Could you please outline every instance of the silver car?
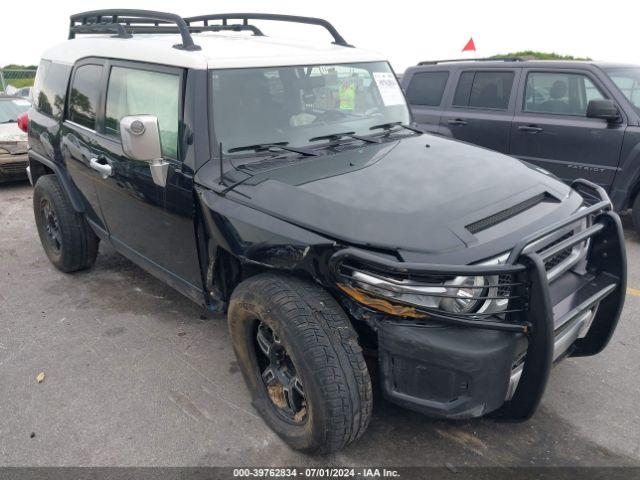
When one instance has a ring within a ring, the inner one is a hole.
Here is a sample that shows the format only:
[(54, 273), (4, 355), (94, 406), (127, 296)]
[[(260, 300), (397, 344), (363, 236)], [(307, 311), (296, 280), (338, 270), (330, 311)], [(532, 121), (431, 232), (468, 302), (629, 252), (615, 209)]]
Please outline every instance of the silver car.
[(26, 179), (26, 168), (28, 163), (27, 152), (27, 133), (21, 130), (18, 125), (18, 117), (27, 111), (31, 105), (30, 101), (20, 97), (0, 95), (0, 182), (11, 180)]

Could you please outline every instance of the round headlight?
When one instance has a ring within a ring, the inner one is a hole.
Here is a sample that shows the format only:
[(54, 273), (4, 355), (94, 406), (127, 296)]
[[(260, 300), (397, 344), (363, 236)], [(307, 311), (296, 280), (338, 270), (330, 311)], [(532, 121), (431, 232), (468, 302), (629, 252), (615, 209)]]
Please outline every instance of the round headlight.
[(471, 313), (480, 309), (485, 300), (481, 297), (486, 297), (487, 278), (480, 276), (472, 277), (458, 277), (447, 284), (447, 293), (451, 297), (443, 298), (440, 303), (440, 308), (451, 313)]

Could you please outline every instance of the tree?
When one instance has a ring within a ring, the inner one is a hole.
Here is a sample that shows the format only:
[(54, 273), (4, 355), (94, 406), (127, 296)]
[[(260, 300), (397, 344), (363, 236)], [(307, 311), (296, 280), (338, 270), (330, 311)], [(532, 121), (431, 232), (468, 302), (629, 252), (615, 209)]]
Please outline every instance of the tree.
[(37, 65), (26, 65), (10, 64), (3, 67), (2, 68), (2, 69), (7, 70), (37, 70)]
[(563, 55), (552, 52), (551, 53), (528, 50), (510, 53), (493, 55), (491, 58), (500, 59), (500, 58), (519, 57), (527, 59), (546, 60), (566, 60), (589, 61), (593, 59), (587, 57), (575, 57), (571, 55)]

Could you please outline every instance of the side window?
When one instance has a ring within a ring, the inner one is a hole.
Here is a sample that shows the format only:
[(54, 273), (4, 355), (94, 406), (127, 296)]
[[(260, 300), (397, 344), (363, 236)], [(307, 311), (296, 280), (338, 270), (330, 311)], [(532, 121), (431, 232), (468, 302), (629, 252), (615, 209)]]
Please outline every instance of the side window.
[(532, 72), (527, 75), (524, 95), (523, 110), (526, 112), (581, 116), (586, 116), (587, 105), (590, 100), (605, 98), (600, 91), (586, 75), (573, 73)]
[(110, 74), (107, 92), (106, 113), (106, 131), (108, 135), (119, 136), (119, 122), (124, 116), (146, 114), (155, 115), (158, 119), (163, 157), (177, 158), (179, 122), (179, 109), (180, 79), (178, 75), (130, 68), (113, 67)]
[(32, 92), (32, 103), (40, 112), (58, 119), (62, 117), (68, 83), (71, 71), (71, 67), (46, 60), (42, 60), (38, 68), (35, 83)]
[(460, 107), (478, 108), (498, 110), (506, 110), (508, 106), (513, 84), (514, 76), (514, 72), (497, 71), (493, 72), (483, 71), (475, 72), (463, 72), (460, 76), (454, 97), (453, 105)]
[(439, 106), (441, 102), (449, 74), (448, 72), (420, 72), (414, 74), (411, 79), (407, 88), (407, 98), (410, 105)]
[(96, 129), (96, 111), (99, 95), (100, 82), (102, 74), (102, 66), (96, 65), (83, 65), (76, 69), (70, 94), (69, 103), (69, 120), (88, 128), (94, 130)]
[(31, 94), (32, 94), (32, 103), (37, 106), (41, 110), (40, 104), (39, 100), (43, 85), (48, 72), (52, 64), (52, 62), (48, 60), (42, 60), (39, 65), (37, 70), (35, 79)]

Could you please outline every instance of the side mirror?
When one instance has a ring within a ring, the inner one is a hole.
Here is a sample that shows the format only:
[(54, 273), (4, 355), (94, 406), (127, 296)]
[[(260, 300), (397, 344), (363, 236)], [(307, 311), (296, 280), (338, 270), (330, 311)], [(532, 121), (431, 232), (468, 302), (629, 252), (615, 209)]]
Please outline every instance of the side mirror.
[(612, 100), (608, 99), (602, 100), (590, 100), (587, 107), (586, 117), (603, 119), (609, 122), (615, 122), (620, 120), (620, 113)]
[(152, 115), (136, 115), (123, 117), (120, 122), (120, 132), (123, 151), (130, 159), (141, 161), (148, 162), (154, 183), (165, 188), (169, 163), (163, 160), (159, 129), (157, 117)]
[(120, 122), (120, 132), (123, 150), (128, 157), (134, 160), (150, 162), (162, 158), (159, 130), (157, 116), (149, 115), (124, 116)]

